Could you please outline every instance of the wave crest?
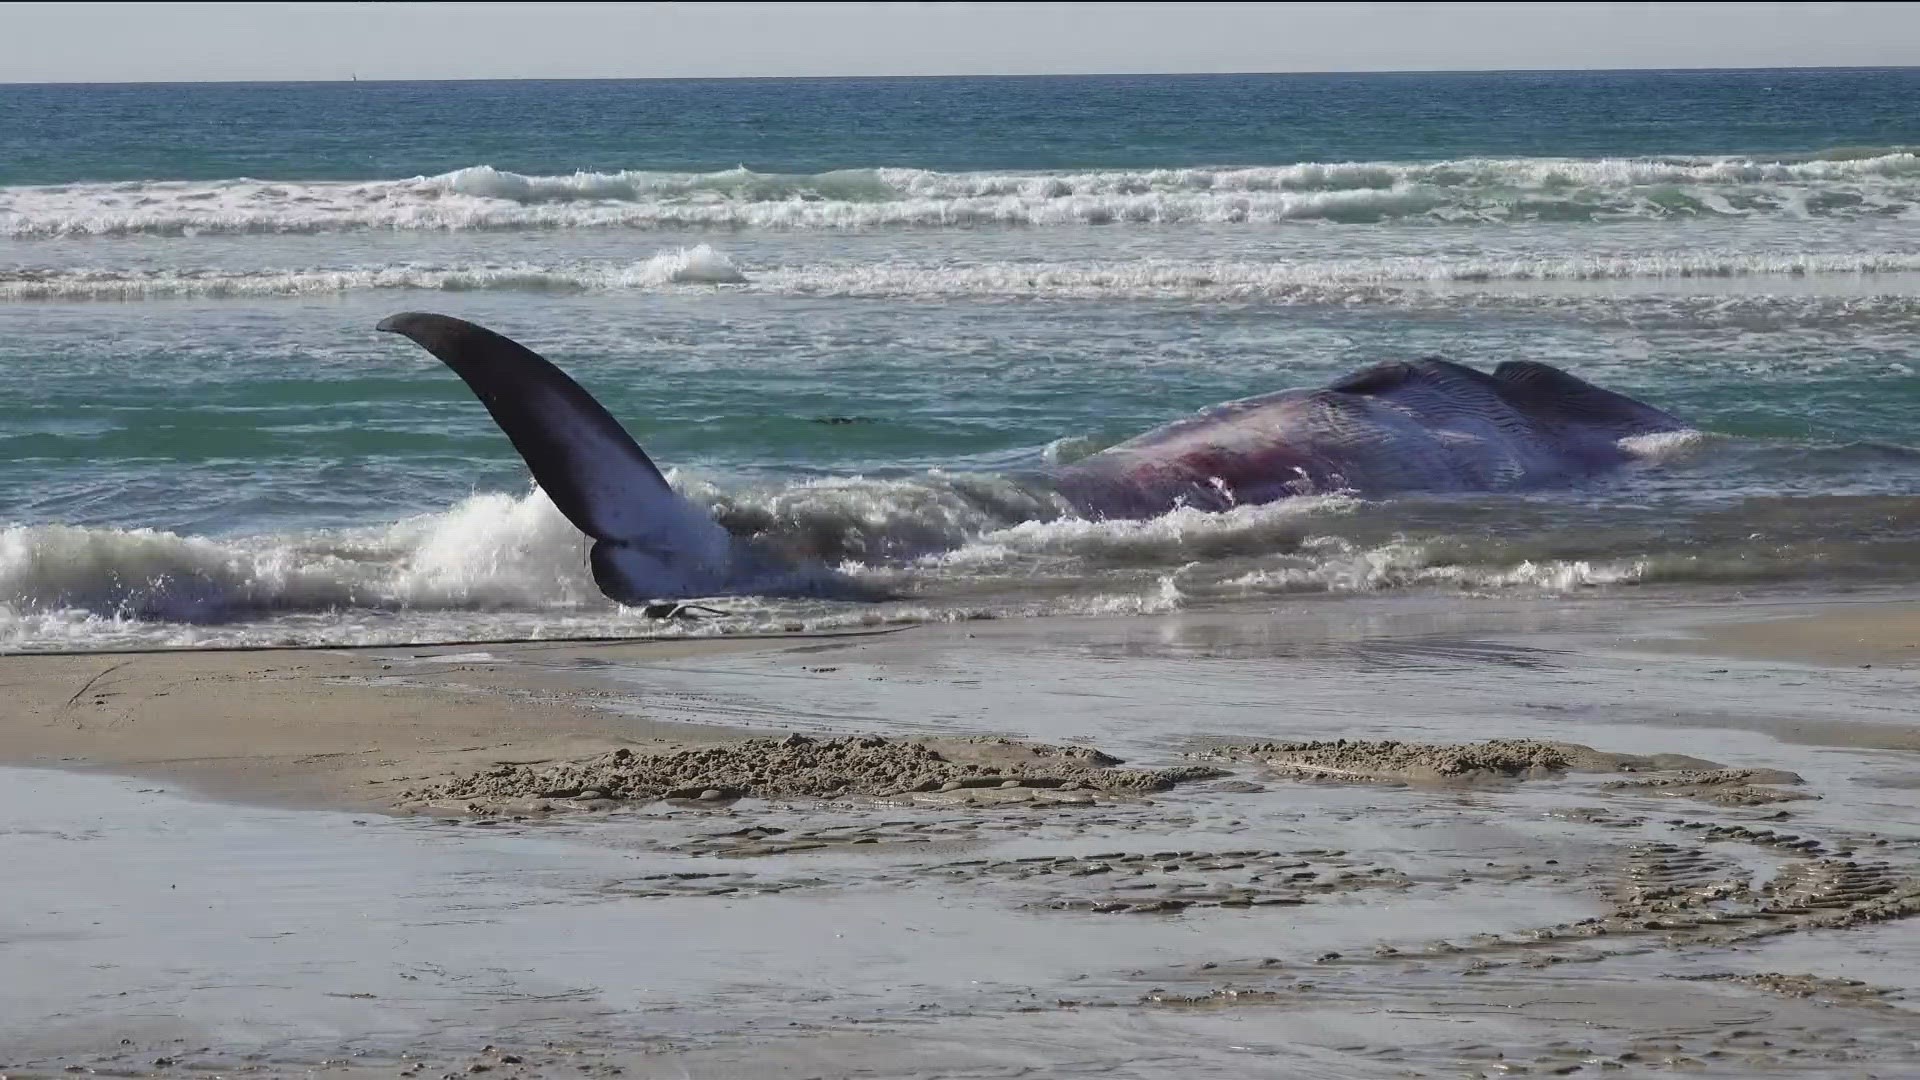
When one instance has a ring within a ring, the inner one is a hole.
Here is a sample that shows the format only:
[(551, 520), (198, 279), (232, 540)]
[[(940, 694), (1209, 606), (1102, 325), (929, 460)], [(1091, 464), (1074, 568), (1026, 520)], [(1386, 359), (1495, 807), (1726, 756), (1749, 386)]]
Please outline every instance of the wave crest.
[(1213, 169), (1195, 168), (1023, 173), (952, 173), (896, 168), (851, 169), (810, 175), (761, 174), (742, 168), (713, 173), (622, 171), (527, 176), (481, 164), (435, 176), (355, 182), (228, 180), (0, 187), (0, 235), (15, 237), (293, 233), (352, 230), (695, 229), (840, 229), (1149, 224), (1272, 224), (1296, 221), (1355, 223), (1422, 217), (1448, 221), (1578, 220), (1686, 216), (1899, 216), (1920, 205), (1920, 154), (1892, 147), (1875, 154), (1786, 160), (1752, 158), (1494, 158), (1428, 162), (1347, 162)]

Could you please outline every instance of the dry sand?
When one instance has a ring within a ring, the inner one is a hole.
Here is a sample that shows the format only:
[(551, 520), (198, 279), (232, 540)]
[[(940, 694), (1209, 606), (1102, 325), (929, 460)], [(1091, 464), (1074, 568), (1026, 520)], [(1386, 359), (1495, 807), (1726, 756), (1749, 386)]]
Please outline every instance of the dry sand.
[(1119, 1077), (1619, 1074), (1894, 1076), (1920, 1072), (1920, 939), (1905, 921), (1920, 910), (1920, 672), (1902, 662), (1920, 606), (1843, 604), (1801, 611), (1643, 611), (1601, 604), (1432, 609), (1358, 601), (1275, 612), (981, 625), (827, 640), (0, 658), (0, 747), (8, 762), (166, 779), (233, 802), (211, 805), (105, 778), (0, 771), (0, 857), (63, 887), (22, 891), (0, 927), (0, 1075), (596, 1075), (768, 1077), (1097, 1073)]

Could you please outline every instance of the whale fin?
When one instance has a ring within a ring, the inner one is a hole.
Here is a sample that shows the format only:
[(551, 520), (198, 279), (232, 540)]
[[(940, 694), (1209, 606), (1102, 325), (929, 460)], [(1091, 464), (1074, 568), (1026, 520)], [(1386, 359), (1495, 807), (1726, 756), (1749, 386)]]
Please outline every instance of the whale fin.
[(1676, 417), (1627, 396), (1599, 387), (1551, 365), (1534, 361), (1507, 361), (1496, 366), (1492, 376), (1500, 395), (1516, 408), (1527, 413), (1577, 421), (1618, 424), (1636, 429), (1677, 429), (1685, 426)]
[(1415, 377), (1416, 372), (1411, 364), (1401, 361), (1389, 361), (1372, 365), (1345, 375), (1328, 384), (1328, 389), (1340, 393), (1368, 396), (1391, 390), (1400, 386)]
[(1491, 380), (1488, 375), (1470, 367), (1439, 357), (1428, 356), (1412, 361), (1389, 361), (1375, 364), (1343, 376), (1328, 385), (1329, 390), (1356, 396), (1381, 396), (1415, 383), (1444, 385), (1452, 380), (1461, 380), (1479, 385), (1486, 385)]
[(405, 335), (449, 366), (474, 392), (521, 455), (537, 483), (569, 521), (596, 541), (593, 562), (596, 580), (607, 595), (623, 602), (675, 593), (701, 594), (714, 586), (714, 575), (724, 566), (729, 541), (722, 527), (679, 496), (629, 433), (571, 377), (529, 349), (484, 327), (440, 314), (409, 312), (382, 319), (376, 329)]

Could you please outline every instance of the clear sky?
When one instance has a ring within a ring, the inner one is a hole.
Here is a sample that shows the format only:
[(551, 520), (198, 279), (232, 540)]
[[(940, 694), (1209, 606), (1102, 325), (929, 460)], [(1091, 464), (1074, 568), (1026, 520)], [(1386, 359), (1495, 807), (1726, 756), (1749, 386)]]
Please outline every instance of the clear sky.
[(1278, 4), (1142, 3), (448, 4), (0, 4), (0, 82), (388, 79), (1391, 70), (1920, 65), (1920, 4), (1910, 3), (1312, 3)]

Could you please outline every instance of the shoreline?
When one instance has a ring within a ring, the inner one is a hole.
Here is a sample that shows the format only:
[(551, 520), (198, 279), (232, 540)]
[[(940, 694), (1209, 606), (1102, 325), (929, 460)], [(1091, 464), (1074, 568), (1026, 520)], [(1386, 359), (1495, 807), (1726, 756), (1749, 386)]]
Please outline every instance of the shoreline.
[[(793, 717), (766, 708), (650, 711), (638, 672), (725, 657), (770, 676), (809, 666), (789, 657), (869, 650), (915, 656), (952, 650), (991, 653), (1039, 642), (1197, 638), (1262, 643), (1275, 657), (1314, 653), (1322, 636), (1360, 654), (1439, 633), (1481, 632), (1515, 642), (1545, 626), (1596, 653), (1891, 672), (1920, 667), (1920, 599), (1829, 597), (1804, 600), (1698, 605), (1508, 603), (1483, 610), (1455, 604), (1436, 617), (1431, 606), (1382, 603), (1354, 611), (1305, 604), (1284, 612), (1202, 611), (1168, 616), (1025, 619), (832, 634), (368, 646), (0, 655), (0, 692), (19, 705), (0, 720), (0, 764), (101, 771), (184, 783), (213, 798), (356, 811), (392, 810), (389, 794), (405, 784), (436, 781), (489, 764), (590, 757), (622, 748), (649, 754), (729, 744), (751, 737), (823, 730), (798, 685)], [(1865, 742), (1920, 750), (1920, 731), (1867, 723)], [(1863, 731), (1839, 731), (1828, 722), (1832, 743), (1861, 746)], [(925, 737), (950, 733), (932, 722), (905, 730)], [(1773, 732), (1794, 741), (1822, 741), (1819, 732)], [(857, 724), (829, 724), (840, 733), (867, 733)], [(1175, 650), (1206, 654), (1206, 644)]]

